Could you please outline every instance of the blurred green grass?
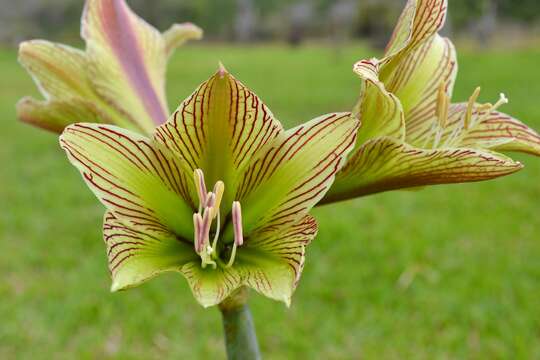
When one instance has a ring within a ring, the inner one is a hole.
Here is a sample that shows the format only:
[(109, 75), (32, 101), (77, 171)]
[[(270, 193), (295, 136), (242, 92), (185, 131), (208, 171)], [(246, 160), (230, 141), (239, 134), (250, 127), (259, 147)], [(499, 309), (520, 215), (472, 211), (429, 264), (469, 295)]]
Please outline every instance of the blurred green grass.
[[(317, 240), (310, 246), (304, 275), (290, 308), (255, 295), (251, 301), (263, 352), (268, 359), (445, 358), (540, 358), (540, 160), (519, 155), (515, 156), (528, 167), (514, 176), (486, 183), (437, 187), (415, 192), (393, 192), (315, 210), (321, 229)], [(59, 149), (56, 137), (15, 121), (14, 103), (22, 96), (37, 93), (30, 79), (16, 64), (14, 51), (1, 51), (0, 56), (0, 206), (0, 300), (0, 359), (132, 358), (137, 359), (180, 358), (223, 358), (220, 316), (216, 309), (204, 310), (195, 303), (184, 280), (178, 275), (168, 274), (137, 289), (112, 295), (101, 236), (101, 222), (103, 211)], [(339, 49), (312, 45), (294, 50), (279, 46), (236, 47), (218, 46), (191, 46), (180, 50), (173, 60), (168, 77), (170, 103), (176, 105), (215, 70), (220, 59), (230, 71), (260, 95), (282, 122), (289, 126), (327, 112), (349, 110), (355, 99), (360, 84), (351, 72), (352, 62), (375, 54), (355, 44)], [(496, 51), (460, 53), (460, 71), (455, 100), (465, 100), (477, 85), (484, 86), (483, 101), (494, 101), (502, 90), (512, 99), (505, 110), (540, 130), (540, 50), (510, 52)]]

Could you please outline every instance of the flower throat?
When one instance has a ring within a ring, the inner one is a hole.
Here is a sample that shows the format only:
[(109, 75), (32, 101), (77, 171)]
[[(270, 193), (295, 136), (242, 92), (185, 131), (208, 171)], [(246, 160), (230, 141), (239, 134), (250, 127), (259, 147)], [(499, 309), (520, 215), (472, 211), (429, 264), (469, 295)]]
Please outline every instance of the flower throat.
[[(220, 208), (225, 186), (222, 181), (217, 181), (212, 191), (207, 192), (203, 171), (197, 168), (194, 172), (194, 181), (199, 201), (198, 212), (193, 215), (194, 229), (194, 246), (197, 253), (201, 258), (201, 265), (204, 269), (210, 264), (214, 269), (219, 265), (227, 268), (233, 266), (236, 255), (237, 248), (243, 245), (243, 232), (241, 206), (237, 200), (232, 203), (232, 219), (234, 235), (234, 241), (228, 262), (224, 263), (219, 256), (218, 245), (221, 227), (221, 219)], [(212, 242), (210, 240), (211, 229), (214, 222), (216, 222), (214, 236)]]

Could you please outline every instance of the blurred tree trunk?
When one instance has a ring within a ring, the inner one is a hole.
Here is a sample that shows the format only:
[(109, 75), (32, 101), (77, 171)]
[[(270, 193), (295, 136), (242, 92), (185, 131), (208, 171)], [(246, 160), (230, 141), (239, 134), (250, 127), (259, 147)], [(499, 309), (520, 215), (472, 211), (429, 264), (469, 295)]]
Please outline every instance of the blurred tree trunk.
[(237, 0), (236, 7), (237, 7), (235, 23), (234, 29), (235, 35), (235, 40), (242, 42), (248, 42), (254, 40), (255, 36), (255, 31), (257, 22), (257, 18), (253, 2), (253, 0)]
[(495, 0), (485, 0), (484, 5), (484, 9), (481, 17), (478, 21), (476, 29), (476, 35), (478, 40), (481, 45), (487, 45), (492, 38), (497, 26), (498, 12), (498, 8), (497, 4)]
[(376, 48), (380, 49), (384, 49), (395, 25), (399, 16), (401, 10), (405, 3), (404, 1), (388, 0), (359, 0), (356, 30), (356, 34), (361, 37), (369, 39), (370, 43)]

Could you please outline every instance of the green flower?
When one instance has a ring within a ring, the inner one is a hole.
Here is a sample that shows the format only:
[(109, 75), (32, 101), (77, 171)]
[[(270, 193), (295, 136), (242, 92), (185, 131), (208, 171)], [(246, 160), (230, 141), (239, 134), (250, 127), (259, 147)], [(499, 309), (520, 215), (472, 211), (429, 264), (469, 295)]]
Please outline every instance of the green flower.
[(165, 95), (165, 73), (168, 59), (175, 49), (189, 39), (199, 39), (203, 32), (193, 24), (176, 24), (162, 34), (132, 12), (124, 0), (87, 0), (82, 20), (81, 34), (86, 43), (87, 50), (83, 51), (63, 45), (41, 40), (26, 41), (20, 45), (19, 58), (21, 63), (32, 76), (44, 97), (44, 101), (28, 98), (22, 99), (17, 106), (18, 117), (23, 121), (48, 130), (60, 133), (68, 125), (78, 121), (115, 124), (138, 132), (150, 134), (156, 126), (165, 122), (170, 114)]
[(104, 235), (113, 282), (112, 291), (134, 287), (158, 274), (169, 271), (179, 271), (187, 279), (195, 297), (204, 306), (217, 305), (240, 286), (248, 286), (271, 298), (289, 303), (302, 271), (306, 245), (314, 238), (318, 226), (308, 212), (325, 194), (354, 144), (359, 123), (349, 112), (325, 115), (286, 132), (259, 98), (221, 67), (217, 74), (203, 84), (180, 106), (167, 123), (156, 129), (152, 137), (148, 138), (110, 125), (92, 124), (75, 124), (66, 128), (60, 140), (71, 162), (80, 170), (86, 183), (107, 208), (104, 223)]
[(357, 144), (345, 167), (338, 175), (334, 185), (323, 202), (328, 203), (390, 190), (439, 184), (468, 182), (486, 180), (514, 173), (522, 168), (522, 164), (502, 155), (497, 151), (518, 151), (540, 156), (540, 136), (521, 122), (497, 110), (508, 101), (504, 95), (494, 104), (481, 104), (477, 102), (480, 92), (478, 88), (466, 103), (451, 104), (450, 100), (457, 72), (457, 61), (454, 47), (450, 41), (437, 33), (444, 25), (447, 7), (447, 0), (409, 0), (404, 10), (383, 58), (359, 61), (353, 69), (361, 77), (363, 85), (359, 102), (354, 112), (362, 121)]

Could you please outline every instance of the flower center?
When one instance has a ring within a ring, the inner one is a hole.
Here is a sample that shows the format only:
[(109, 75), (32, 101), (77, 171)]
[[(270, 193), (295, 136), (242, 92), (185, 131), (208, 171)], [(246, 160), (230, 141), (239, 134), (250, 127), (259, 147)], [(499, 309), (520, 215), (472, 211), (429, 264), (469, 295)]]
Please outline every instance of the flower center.
[[(477, 87), (467, 102), (467, 107), (462, 120), (462, 126), (451, 126), (455, 123), (449, 124), (449, 116), (450, 98), (446, 91), (446, 84), (442, 83), (439, 88), (436, 106), (436, 114), (437, 120), (434, 124), (431, 131), (434, 133), (433, 144), (433, 148), (445, 147), (454, 144), (463, 138), (467, 131), (483, 121), (501, 106), (508, 103), (508, 100), (504, 94), (500, 93), (500, 99), (494, 104), (489, 103), (483, 104), (476, 104), (482, 88)], [(430, 138), (426, 138), (427, 143)], [(450, 126), (450, 130), (446, 128)]]
[(492, 112), (496, 111), (499, 107), (503, 105), (508, 104), (509, 100), (502, 92), (498, 101), (494, 104), (488, 103), (480, 105), (477, 111), (477, 118), (473, 123), (473, 115), (474, 107), (479, 96), (481, 91), (481, 87), (477, 87), (472, 95), (469, 99), (467, 106), (467, 111), (465, 115), (464, 122), (464, 127), (466, 130), (485, 120)]
[[(232, 203), (232, 217), (234, 236), (234, 241), (229, 260), (226, 264), (221, 261), (218, 251), (218, 244), (221, 227), (221, 221), (220, 208), (225, 188), (223, 181), (217, 181), (212, 191), (207, 192), (204, 177), (204, 172), (200, 169), (194, 170), (194, 182), (197, 192), (199, 200), (198, 212), (193, 215), (194, 227), (194, 244), (195, 250), (201, 258), (201, 266), (204, 268), (210, 264), (215, 269), (218, 263), (227, 268), (233, 265), (238, 247), (243, 245), (243, 235), (241, 205), (237, 200)], [(214, 222), (216, 223), (214, 235), (212, 242), (210, 242), (210, 237), (212, 226)]]

